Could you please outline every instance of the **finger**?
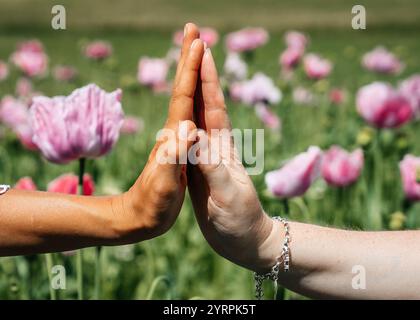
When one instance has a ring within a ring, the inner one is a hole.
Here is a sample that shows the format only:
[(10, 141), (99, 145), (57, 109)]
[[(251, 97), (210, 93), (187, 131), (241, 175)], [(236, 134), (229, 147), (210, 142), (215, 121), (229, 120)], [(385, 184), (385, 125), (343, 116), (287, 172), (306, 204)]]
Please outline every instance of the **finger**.
[(225, 103), (223, 92), (220, 85), (217, 71), (213, 57), (209, 47), (204, 53), (201, 68), (202, 96), (205, 109), (204, 111), (205, 125), (207, 131), (214, 129), (231, 129), (231, 126)]
[(179, 81), (179, 77), (183, 67), (184, 62), (192, 43), (194, 40), (199, 38), (199, 30), (197, 26), (195, 24), (191, 23), (187, 23), (184, 27), (184, 36), (180, 59), (178, 63), (174, 83), (175, 87)]
[(223, 160), (223, 145), (225, 145), (221, 140), (213, 136), (209, 139), (207, 134), (203, 131), (198, 131), (197, 135), (199, 139), (199, 148), (200, 154), (197, 165), (206, 181), (211, 193), (217, 192), (222, 193), (229, 190), (228, 189), (232, 186), (230, 173)]
[(177, 125), (179, 121), (188, 120), (192, 120), (193, 108), (193, 98), (197, 83), (198, 73), (201, 63), (204, 51), (204, 44), (202, 40), (196, 38), (192, 44), (185, 59), (183, 67), (180, 74), (178, 83), (174, 88), (169, 110), (168, 125)]
[(157, 172), (159, 172), (159, 179), (162, 180), (174, 181), (174, 180), (178, 181), (185, 168), (184, 168), (187, 163), (188, 151), (196, 140), (197, 134), (197, 130), (194, 122), (187, 120), (179, 123), (179, 124), (175, 131), (169, 128), (164, 129), (157, 145), (154, 158)]

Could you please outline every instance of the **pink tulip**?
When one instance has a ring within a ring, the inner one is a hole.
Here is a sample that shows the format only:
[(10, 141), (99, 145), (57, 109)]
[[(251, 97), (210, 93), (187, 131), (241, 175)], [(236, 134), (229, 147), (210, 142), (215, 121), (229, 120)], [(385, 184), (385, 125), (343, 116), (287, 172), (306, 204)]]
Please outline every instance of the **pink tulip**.
[(394, 55), (383, 47), (378, 47), (373, 50), (365, 54), (362, 59), (362, 64), (367, 70), (377, 72), (377, 73), (394, 74), (400, 73), (404, 67), (401, 61)]
[(15, 184), (14, 189), (22, 190), (35, 191), (37, 190), (37, 187), (33, 181), (32, 178), (28, 177), (24, 177), (20, 179), (19, 179), (17, 183)]
[(169, 69), (169, 65), (165, 59), (155, 58), (143, 57), (139, 60), (138, 67), (138, 71), (137, 78), (140, 84), (148, 86), (152, 88), (159, 88), (166, 85), (166, 80), (168, 73)]
[(308, 42), (308, 40), (306, 36), (302, 33), (297, 31), (288, 31), (285, 35), (285, 42), (288, 48), (292, 48), (296, 50), (298, 50), (303, 53), (305, 49)]
[(279, 62), (283, 69), (290, 70), (297, 66), (303, 54), (302, 50), (291, 47), (289, 47), (280, 55)]
[(261, 103), (256, 105), (255, 111), (258, 118), (269, 128), (273, 130), (279, 130), (281, 126), (281, 122), (279, 117), (273, 112), (264, 104)]
[(144, 127), (144, 123), (142, 119), (137, 117), (131, 116), (126, 116), (121, 127), (120, 132), (124, 134), (135, 134), (142, 130)]
[(346, 98), (346, 94), (344, 90), (337, 88), (333, 88), (329, 93), (329, 99), (332, 103), (336, 105), (340, 105), (344, 102)]
[(363, 150), (358, 149), (350, 153), (338, 146), (332, 146), (324, 155), (322, 163), (322, 175), (325, 181), (332, 186), (343, 187), (347, 186), (355, 182), (360, 176), (364, 161)]
[(95, 60), (101, 60), (106, 58), (110, 56), (111, 55), (113, 50), (111, 44), (107, 42), (103, 41), (94, 41), (90, 43), (84, 48), (84, 55), (88, 58)]
[(247, 75), (248, 71), (248, 67), (246, 63), (241, 59), (238, 53), (228, 53), (224, 65), (224, 72), (228, 79), (240, 81), (245, 79)]
[[(71, 194), (75, 195), (78, 194), (78, 177), (73, 174), (64, 174), (49, 183), (47, 189), (48, 192)], [(83, 195), (89, 196), (93, 195), (95, 190), (95, 186), (94, 182), (92, 178), (88, 173), (83, 176)]]
[(42, 44), (39, 40), (35, 39), (31, 39), (33, 40), (29, 40), (21, 42), (17, 45), (17, 50), (20, 51), (27, 51), (39, 53), (44, 52), (44, 48)]
[(8, 66), (4, 61), (0, 60), (0, 81), (1, 81), (5, 80), (8, 76), (9, 74), (9, 70)]
[(94, 84), (90, 84), (74, 91), (67, 97), (59, 96), (51, 98), (42, 96), (34, 98), (30, 110), (32, 127), (34, 131), (33, 141), (49, 161), (56, 163), (66, 163), (73, 160), (83, 158), (93, 158), (101, 156), (109, 152), (118, 139), (120, 130), (123, 120), (123, 113), (121, 103), (122, 92), (119, 88), (109, 94)]
[(70, 66), (63, 65), (59, 65), (54, 68), (53, 73), (54, 78), (58, 81), (64, 81), (62, 82), (71, 81), (77, 76), (77, 71), (74, 67)]
[(268, 42), (269, 38), (269, 34), (265, 29), (261, 28), (246, 28), (241, 30), (228, 34), (226, 38), (226, 46), (228, 51), (235, 52), (245, 52), (254, 50), (259, 47), (264, 45)]
[(268, 187), (269, 191), (279, 198), (289, 198), (302, 195), (306, 192), (313, 182), (319, 175), (322, 158), (322, 152), (318, 147), (312, 146), (305, 152), (298, 155), (288, 162), (279, 170), (268, 172), (265, 177), (265, 181)]
[(231, 94), (234, 99), (237, 99), (248, 105), (252, 106), (260, 102), (268, 104), (276, 104), (280, 102), (282, 98), (282, 94), (279, 88), (277, 88), (271, 78), (262, 73), (256, 73), (252, 79), (239, 83), (232, 84), (231, 90)]
[(331, 62), (327, 60), (322, 58), (315, 54), (309, 54), (304, 57), (304, 68), (307, 76), (311, 79), (321, 79), (326, 77), (331, 73), (332, 69), (332, 64)]
[[(214, 29), (209, 27), (204, 27), (199, 29), (200, 35), (200, 39), (201, 39), (206, 43), (208, 47), (213, 47), (218, 42), (219, 38), (218, 32)], [(173, 43), (178, 46), (181, 47), (183, 42), (184, 34), (183, 30), (179, 30), (174, 34), (173, 39)]]
[(359, 89), (356, 100), (357, 109), (359, 113), (367, 122), (376, 127), (381, 128), (393, 128), (401, 126), (411, 120), (413, 115), (413, 110), (408, 100), (402, 96), (389, 84), (380, 82), (375, 82)]
[(23, 72), (29, 77), (42, 76), (46, 75), (48, 63), (48, 59), (47, 55), (43, 52), (32, 51), (28, 50), (18, 50), (13, 53), (11, 57), (11, 61)]
[(399, 90), (400, 94), (406, 98), (410, 102), (414, 112), (418, 115), (420, 115), (420, 74), (416, 74), (402, 82), (399, 88)]

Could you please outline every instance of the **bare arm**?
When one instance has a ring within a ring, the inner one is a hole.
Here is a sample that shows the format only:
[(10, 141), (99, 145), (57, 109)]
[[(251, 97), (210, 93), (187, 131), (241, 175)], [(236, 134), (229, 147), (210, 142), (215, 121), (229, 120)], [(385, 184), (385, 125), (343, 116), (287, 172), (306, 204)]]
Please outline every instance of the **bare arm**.
[[(294, 291), (310, 297), (321, 298), (360, 299), (420, 299), (420, 277), (418, 273), (418, 267), (420, 263), (420, 231), (380, 232), (371, 232), (351, 231), (328, 228), (307, 224), (291, 222), (290, 227), (292, 239), (291, 246), (291, 272), (280, 274), (280, 283)], [(269, 251), (268, 256), (278, 256), (284, 232), (283, 226), (276, 223), (266, 244)]]

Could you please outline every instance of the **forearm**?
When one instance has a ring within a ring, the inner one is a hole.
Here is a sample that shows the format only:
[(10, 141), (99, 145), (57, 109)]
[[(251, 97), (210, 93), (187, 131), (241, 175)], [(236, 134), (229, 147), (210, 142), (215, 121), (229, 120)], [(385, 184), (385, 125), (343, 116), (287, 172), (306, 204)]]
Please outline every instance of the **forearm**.
[(147, 238), (147, 232), (142, 235), (140, 214), (135, 218), (129, 219), (130, 213), (124, 207), (124, 195), (109, 197), (95, 197), (75, 196), (44, 192), (34, 192), (11, 190), (4, 195), (0, 196), (0, 256), (27, 254), (46, 252), (62, 251), (100, 245), (112, 245), (124, 243), (129, 241), (127, 235), (127, 221), (132, 221), (131, 230), (137, 228), (137, 241)]
[[(341, 230), (300, 223), (290, 222), (290, 229), (292, 240), (290, 244), (291, 258), (291, 271), (287, 273), (281, 273), (279, 282), (288, 288), (309, 297), (320, 298), (340, 298), (347, 299), (352, 298), (373, 299), (420, 298), (420, 277), (417, 271), (420, 264), (420, 232), (416, 231), (388, 232), (362, 232)], [(279, 223), (273, 230), (273, 234), (278, 233), (282, 239), (284, 235), (283, 227)], [(273, 244), (278, 252), (280, 249), (281, 241), (273, 240)], [(365, 289), (363, 285), (365, 279)]]

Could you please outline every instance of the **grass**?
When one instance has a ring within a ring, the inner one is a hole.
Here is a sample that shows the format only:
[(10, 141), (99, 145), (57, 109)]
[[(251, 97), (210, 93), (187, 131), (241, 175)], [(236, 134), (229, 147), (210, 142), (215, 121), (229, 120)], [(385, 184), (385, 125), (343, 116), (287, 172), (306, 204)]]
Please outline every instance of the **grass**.
[[(79, 27), (62, 32), (49, 30), (41, 25), (50, 18), (40, 13), (46, 7), (30, 5), (28, 0), (15, 1), (1, 1), (0, 21), (6, 28), (0, 30), (0, 59), (7, 59), (18, 41), (30, 38), (40, 38), (50, 56), (50, 65), (71, 64), (80, 69), (80, 76), (74, 84), (58, 83), (49, 78), (34, 81), (35, 88), (47, 95), (67, 94), (77, 87), (93, 81), (108, 91), (124, 85), (124, 79), (135, 77), (138, 59), (142, 55), (163, 56), (170, 46), (173, 27), (178, 27), (191, 16), (197, 21), (229, 30), (235, 26), (251, 24), (265, 25), (272, 30), (270, 43), (257, 51), (250, 72), (263, 71), (277, 81), (284, 94), (283, 102), (273, 108), (281, 116), (283, 124), (282, 136), (265, 130), (265, 172), (277, 168), (282, 161), (312, 145), (318, 145), (325, 148), (335, 143), (349, 149), (357, 147), (356, 136), (366, 125), (356, 114), (354, 104), (354, 93), (360, 86), (379, 79), (394, 83), (420, 70), (420, 44), (418, 40), (419, 27), (406, 25), (419, 15), (418, 10), (409, 10), (416, 2), (407, 0), (392, 10), (392, 16), (403, 12), (407, 18), (401, 26), (393, 29), (385, 26), (393, 21), (390, 9), (394, 1), (372, 1), (368, 4), (377, 10), (376, 27), (366, 31), (355, 31), (347, 28), (327, 29), (331, 21), (340, 27), (350, 1), (342, 1), (345, 5), (337, 5), (332, 1), (323, 0), (315, 7), (308, 0), (296, 19), (306, 20), (304, 14), (318, 17), (300, 25), (311, 37), (310, 51), (318, 52), (332, 60), (335, 66), (332, 76), (327, 80), (314, 83), (303, 78), (302, 70), (298, 71), (299, 84), (312, 88), (322, 98), (316, 107), (301, 107), (293, 104), (291, 98), (291, 86), (279, 81), (278, 55), (284, 47), (281, 29), (299, 24), (290, 15), (291, 10), (300, 10), (300, 5), (293, 1), (269, 1), (262, 5), (257, 5), (250, 15), (249, 0), (238, 2), (215, 1), (210, 4), (198, 4), (194, 1), (156, 1), (134, 5), (134, 1), (126, 1), (113, 12), (109, 7), (112, 1), (89, 1), (89, 8), (76, 5), (75, 1), (68, 1), (69, 23)], [(103, 248), (102, 299), (189, 298), (249, 299), (253, 297), (253, 280), (250, 272), (232, 264), (214, 253), (203, 238), (194, 219), (191, 203), (187, 197), (177, 223), (167, 234), (147, 242), (129, 246)], [(123, 103), (125, 113), (143, 117), (146, 129), (139, 135), (122, 137), (110, 155), (93, 163), (88, 161), (87, 171), (93, 174), (98, 186), (98, 194), (116, 190), (125, 190), (134, 182), (146, 161), (157, 131), (164, 124), (169, 97), (153, 95), (147, 88), (124, 88)], [(365, 213), (370, 172), (367, 164), (360, 181), (345, 192), (344, 198), (320, 181), (315, 184), (304, 198), (294, 199), (291, 204), (291, 218), (295, 220), (353, 228), (366, 229)], [(407, 216), (407, 229), (419, 226), (420, 209), (415, 206), (408, 210), (404, 210), (397, 162), (407, 151), (420, 156), (419, 125), (415, 122), (395, 132), (385, 132), (381, 135), (385, 148), (383, 176), (385, 180), (383, 210), (386, 227), (391, 213), (401, 209)], [(0, 298), (44, 299), (49, 297), (48, 279), (43, 256), (0, 258)], [(46, 162), (37, 155), (24, 150), (12, 135), (7, 135), (0, 143), (0, 181), (12, 184), (23, 176), (32, 176), (40, 189), (45, 189), (48, 182), (63, 172), (77, 172), (76, 165), (58, 166)], [(402, 75), (380, 77), (363, 70), (360, 65), (361, 54), (381, 43), (399, 55), (407, 66)], [(93, 39), (103, 39), (111, 42), (115, 50), (113, 58), (104, 64), (88, 62), (80, 53), (83, 43)], [(229, 112), (235, 128), (264, 128), (251, 109), (228, 101)], [(64, 263), (67, 273), (67, 289), (59, 292), (59, 298), (76, 298), (76, 283), (74, 258), (53, 254), (54, 263)], [(281, 202), (266, 195), (263, 175), (253, 177), (265, 210), (274, 216), (282, 212)], [(93, 296), (95, 249), (85, 249), (84, 278), (87, 298)], [(340, 108), (330, 105), (324, 95), (332, 87), (343, 87), (349, 92), (349, 100)], [(0, 83), (0, 94), (13, 93), (17, 75), (15, 71), (7, 82)], [(220, 70), (225, 56), (222, 42), (212, 50)], [(132, 26), (139, 30), (102, 30), (98, 27), (118, 25), (125, 12), (123, 27)], [(396, 148), (397, 141), (402, 137), (408, 141), (408, 148), (403, 150)], [(219, 18), (216, 13), (223, 2), (225, 12), (236, 11), (226, 19), (226, 13)], [(324, 16), (332, 17), (319, 28), (309, 28)], [(21, 20), (34, 21), (34, 27), (21, 27)], [(89, 31), (82, 29), (88, 21), (94, 25)], [(29, 5), (31, 10), (16, 10)], [(141, 30), (145, 25), (154, 31)], [(188, 15), (182, 12), (188, 6)], [(367, 148), (366, 153), (369, 160), (370, 152)]]

